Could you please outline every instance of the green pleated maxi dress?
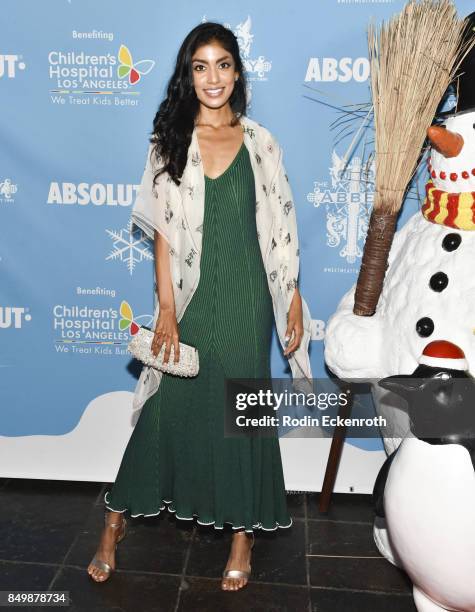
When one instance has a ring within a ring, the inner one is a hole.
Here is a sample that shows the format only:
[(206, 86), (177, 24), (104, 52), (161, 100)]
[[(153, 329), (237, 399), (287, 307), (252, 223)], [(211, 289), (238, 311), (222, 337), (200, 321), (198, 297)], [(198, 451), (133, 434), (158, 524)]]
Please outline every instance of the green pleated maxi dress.
[(166, 507), (180, 519), (197, 519), (198, 523), (222, 529), (227, 522), (234, 528), (250, 532), (256, 529), (272, 530), (291, 526), (292, 520), (288, 512), (280, 449), (277, 432), (273, 437), (224, 437), (225, 378), (270, 378), (270, 350), (274, 317), (271, 297), (257, 237), (254, 176), (247, 148), (243, 143), (237, 155), (227, 169), (216, 180), (205, 176), (205, 199), (199, 284), (179, 324), (180, 341), (198, 347), (201, 369), (195, 378), (183, 378), (164, 373), (158, 390), (144, 404), (125, 451), (112, 489), (105, 494), (104, 501), (109, 510), (129, 512), (131, 516), (154, 516)]

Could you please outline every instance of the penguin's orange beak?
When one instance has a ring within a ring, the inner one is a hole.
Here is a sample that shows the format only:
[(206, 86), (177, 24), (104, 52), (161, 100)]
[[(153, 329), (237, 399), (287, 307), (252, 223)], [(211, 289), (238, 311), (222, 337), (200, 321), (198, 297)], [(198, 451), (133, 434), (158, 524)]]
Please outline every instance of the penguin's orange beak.
[(433, 148), (434, 148), (446, 158), (450, 158), (458, 156), (464, 144), (464, 139), (460, 134), (438, 126), (430, 126), (427, 131), (427, 135)]

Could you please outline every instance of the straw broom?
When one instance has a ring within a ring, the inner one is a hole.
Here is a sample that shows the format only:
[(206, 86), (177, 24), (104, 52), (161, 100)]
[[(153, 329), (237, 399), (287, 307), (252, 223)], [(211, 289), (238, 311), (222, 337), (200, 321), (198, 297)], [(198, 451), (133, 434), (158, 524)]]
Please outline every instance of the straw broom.
[(462, 36), (464, 21), (458, 19), (455, 7), (451, 0), (422, 0), (408, 2), (401, 12), (377, 30), (371, 24), (368, 29), (368, 44), (371, 73), (371, 90), (374, 112), (375, 140), (375, 168), (376, 172), (374, 202), (355, 294), (355, 303), (353, 311), (356, 315), (369, 316), (374, 314), (382, 288), (389, 252), (395, 231), (397, 217), (409, 183), (416, 170), (427, 129), (431, 124), (438, 105), (451, 81), (468, 47)]

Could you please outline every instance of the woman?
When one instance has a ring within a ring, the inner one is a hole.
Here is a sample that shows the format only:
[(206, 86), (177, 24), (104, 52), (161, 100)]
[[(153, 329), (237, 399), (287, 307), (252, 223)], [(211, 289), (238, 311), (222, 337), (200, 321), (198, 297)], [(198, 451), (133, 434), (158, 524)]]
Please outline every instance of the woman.
[(221, 585), (224, 590), (240, 589), (248, 582), (254, 529), (290, 528), (292, 520), (288, 513), (279, 444), (276, 431), (273, 437), (224, 437), (225, 378), (270, 378), (270, 344), (275, 314), (279, 336), (295, 376), (311, 378), (307, 349), (310, 336), (310, 315), (297, 287), (298, 247), (294, 210), (278, 144), (266, 129), (246, 117), (246, 83), (237, 40), (232, 32), (218, 23), (203, 23), (192, 30), (181, 45), (174, 73), (154, 122), (154, 133), (132, 219), (154, 242), (156, 280), (159, 298), (154, 318), (153, 354), (157, 354), (165, 343), (165, 361), (169, 360), (172, 345), (178, 362), (180, 341), (198, 347), (200, 370), (195, 378), (181, 378), (143, 367), (134, 399), (142, 411), (125, 451), (113, 488), (105, 494), (106, 520), (99, 547), (87, 571), (95, 581), (105, 581), (115, 566), (115, 547), (125, 534), (125, 510), (133, 516), (158, 514), (165, 506), (180, 519), (193, 519), (221, 530), (227, 522), (235, 532)]

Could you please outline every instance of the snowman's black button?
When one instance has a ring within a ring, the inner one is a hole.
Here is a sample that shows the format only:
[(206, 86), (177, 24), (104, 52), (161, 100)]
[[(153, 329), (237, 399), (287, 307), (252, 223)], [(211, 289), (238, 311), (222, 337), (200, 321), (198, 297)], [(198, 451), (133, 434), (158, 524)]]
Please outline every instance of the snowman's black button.
[(442, 245), (443, 249), (450, 252), (456, 250), (460, 246), (462, 239), (460, 234), (454, 233), (449, 233), (443, 238)]
[(439, 292), (443, 291), (447, 286), (449, 281), (447, 275), (443, 272), (436, 272), (430, 279), (429, 284), (432, 290)]
[(416, 326), (416, 331), (420, 337), (428, 337), (433, 333), (434, 329), (434, 323), (432, 319), (428, 317), (423, 317), (417, 321)]

